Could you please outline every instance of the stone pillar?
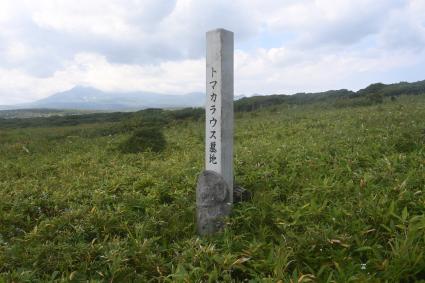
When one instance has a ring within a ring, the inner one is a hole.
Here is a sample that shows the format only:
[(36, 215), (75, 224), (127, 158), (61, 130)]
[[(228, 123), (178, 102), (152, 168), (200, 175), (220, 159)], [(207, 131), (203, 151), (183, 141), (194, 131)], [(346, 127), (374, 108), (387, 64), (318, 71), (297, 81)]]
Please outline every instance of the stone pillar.
[(205, 169), (216, 172), (221, 175), (228, 184), (230, 199), (230, 203), (233, 203), (233, 142), (234, 120), (233, 108), (234, 92), (234, 41), (233, 32), (222, 29), (218, 29), (207, 32), (206, 37), (207, 44), (206, 49), (206, 130)]
[(223, 227), (224, 223), (223, 219), (230, 214), (233, 202), (233, 130), (234, 126), (233, 101), (234, 94), (233, 83), (233, 56), (234, 50), (233, 33), (223, 29), (217, 29), (207, 32), (206, 38), (207, 43), (206, 52), (206, 105), (205, 109), (206, 113), (205, 154), (205, 171), (202, 172), (198, 179), (196, 194), (197, 218), (197, 226), (199, 235), (211, 235), (218, 231)]

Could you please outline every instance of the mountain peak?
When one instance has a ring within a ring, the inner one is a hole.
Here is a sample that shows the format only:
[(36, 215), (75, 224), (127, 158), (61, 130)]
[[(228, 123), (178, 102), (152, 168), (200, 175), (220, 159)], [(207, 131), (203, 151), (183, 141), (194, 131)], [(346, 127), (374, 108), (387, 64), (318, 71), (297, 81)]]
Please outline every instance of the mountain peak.
[(99, 91), (99, 90), (93, 87), (89, 86), (79, 85), (75, 85), (75, 86), (68, 90), (66, 91), (80, 91), (91, 90), (95, 90)]
[(199, 107), (204, 105), (205, 98), (205, 94), (201, 93), (192, 93), (184, 95), (169, 95), (157, 93), (139, 91), (135, 92), (106, 92), (92, 87), (78, 85), (66, 91), (60, 92), (41, 100), (35, 102), (31, 104), (32, 107), (43, 108), (70, 109), (97, 110), (137, 110), (147, 108), (169, 108), (192, 107)]

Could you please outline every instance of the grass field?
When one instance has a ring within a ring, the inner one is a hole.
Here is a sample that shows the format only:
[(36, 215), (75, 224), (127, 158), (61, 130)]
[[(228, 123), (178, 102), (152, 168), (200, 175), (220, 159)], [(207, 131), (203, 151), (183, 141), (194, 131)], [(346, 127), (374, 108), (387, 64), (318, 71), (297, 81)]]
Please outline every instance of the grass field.
[(235, 153), (235, 182), (254, 193), (251, 201), (236, 205), (224, 232), (212, 238), (197, 238), (195, 230), (195, 189), (197, 176), (203, 167), (203, 121), (182, 121), (169, 124), (164, 131), (168, 147), (160, 153), (123, 154), (116, 148), (129, 134), (98, 135), (99, 130), (115, 124), (97, 124), (55, 128), (36, 128), (0, 130), (0, 282), (88, 281), (93, 282), (228, 282), (232, 281), (263, 282), (414, 282), (425, 279), (425, 96), (404, 96), (377, 106), (338, 108), (321, 104), (298, 106), (284, 105), (236, 114)]

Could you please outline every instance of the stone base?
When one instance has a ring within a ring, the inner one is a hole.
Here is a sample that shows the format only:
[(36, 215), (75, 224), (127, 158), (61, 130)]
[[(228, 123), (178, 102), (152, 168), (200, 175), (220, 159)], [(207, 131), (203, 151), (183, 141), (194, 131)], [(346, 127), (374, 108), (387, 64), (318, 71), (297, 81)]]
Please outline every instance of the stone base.
[(221, 175), (213, 171), (206, 170), (199, 174), (196, 192), (197, 222), (197, 228), (199, 235), (210, 235), (215, 233), (222, 229), (224, 225), (224, 218), (230, 215), (232, 206), (230, 198), (229, 187)]

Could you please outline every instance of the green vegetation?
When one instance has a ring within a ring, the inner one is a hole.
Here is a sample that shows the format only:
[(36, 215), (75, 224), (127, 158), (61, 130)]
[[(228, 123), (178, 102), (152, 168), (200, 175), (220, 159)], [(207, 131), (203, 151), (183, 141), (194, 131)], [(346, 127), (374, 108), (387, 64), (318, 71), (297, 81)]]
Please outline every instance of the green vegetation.
[(0, 119), (0, 128), (17, 128), (40, 127), (52, 127), (69, 126), (73, 126), (82, 124), (95, 123), (107, 123), (120, 121), (127, 118), (132, 116), (134, 113), (126, 112), (115, 112), (113, 113), (96, 113), (80, 115), (53, 116), (45, 117), (38, 117), (29, 119), (27, 118)]
[(163, 150), (166, 145), (166, 141), (164, 136), (160, 128), (156, 127), (149, 126), (145, 126), (138, 129), (127, 139), (121, 144), (120, 143), (120, 148), (123, 153), (134, 153), (148, 151), (159, 152)]
[(412, 95), (420, 95), (425, 93), (425, 81), (419, 81), (414, 83), (402, 82), (388, 85), (380, 83), (376, 83), (371, 85), (364, 89), (358, 91), (357, 94), (361, 96), (362, 95), (378, 94), (384, 96), (389, 96)]
[(97, 111), (81, 110), (67, 110), (49, 109), (45, 109), (39, 108), (37, 109), (27, 109), (5, 110), (0, 110), (0, 119), (29, 118), (47, 117), (56, 116), (78, 115), (89, 114)]
[[(395, 96), (406, 95), (420, 95), (425, 93), (425, 80), (412, 83), (404, 82), (386, 85), (381, 83), (373, 84), (364, 89), (355, 92), (344, 89), (327, 91), (318, 93), (299, 93), (292, 95), (275, 95), (246, 97), (236, 101), (234, 107), (236, 112), (248, 112), (282, 104), (291, 105), (298, 105), (315, 104), (320, 103), (324, 106), (347, 107), (360, 107), (373, 105), (383, 103), (386, 98), (392, 101), (396, 100)], [(63, 126), (72, 126), (91, 123), (103, 123), (137, 121), (141, 118), (145, 119), (151, 116), (155, 119), (159, 119), (166, 123), (174, 121), (187, 119), (198, 120), (205, 116), (203, 108), (187, 108), (173, 111), (157, 109), (147, 109), (132, 113), (128, 112), (100, 113), (96, 113), (81, 115), (76, 115), (72, 110), (48, 110), (44, 109), (12, 110), (0, 111), (0, 128), (54, 127)], [(18, 116), (32, 115), (35, 113), (38, 115), (46, 115), (46, 117), (40, 117), (29, 119), (22, 118), (6, 119), (14, 116), (9, 115), (16, 112)], [(18, 114), (23, 111), (25, 114)], [(53, 115), (58, 112), (60, 115)], [(64, 115), (67, 113), (73, 115)]]
[[(0, 282), (90, 281), (95, 282), (224, 282), (250, 280), (254, 282), (362, 282), (366, 281), (411, 282), (425, 280), (425, 96), (401, 96), (395, 101), (384, 98), (383, 103), (352, 107), (335, 107), (334, 102), (318, 101), (304, 105), (285, 103), (263, 106), (236, 113), (235, 154), (235, 172), (237, 183), (253, 192), (253, 200), (235, 205), (224, 232), (211, 238), (197, 238), (195, 231), (195, 195), (196, 177), (203, 167), (203, 146), (204, 126), (201, 110), (187, 109), (175, 112), (153, 109), (132, 114), (116, 114), (116, 121), (108, 119), (68, 127), (38, 124), (33, 127), (0, 130)], [(157, 153), (151, 150), (134, 154), (123, 154), (119, 147), (143, 127), (155, 127), (163, 133), (167, 144)]]
[(412, 83), (403, 82), (387, 85), (380, 83), (373, 84), (364, 89), (355, 92), (344, 89), (327, 91), (318, 93), (299, 93), (292, 95), (282, 95), (258, 96), (241, 99), (235, 103), (235, 111), (252, 111), (266, 107), (279, 104), (298, 105), (302, 105), (316, 103), (322, 103), (326, 105), (333, 105), (337, 107), (359, 107), (373, 105), (382, 103), (386, 97), (390, 97), (394, 101), (396, 96), (405, 95), (420, 95), (425, 93), (425, 80)]

